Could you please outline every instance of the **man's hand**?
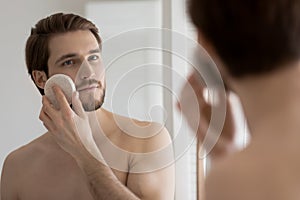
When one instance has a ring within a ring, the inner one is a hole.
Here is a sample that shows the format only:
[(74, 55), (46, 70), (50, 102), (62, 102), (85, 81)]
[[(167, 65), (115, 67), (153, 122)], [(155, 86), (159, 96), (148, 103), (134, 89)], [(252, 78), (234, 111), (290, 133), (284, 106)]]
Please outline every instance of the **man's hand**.
[(74, 92), (72, 96), (72, 104), (74, 112), (70, 107), (62, 91), (58, 86), (54, 86), (53, 90), (54, 90), (57, 100), (59, 104), (59, 108), (57, 111), (49, 101), (46, 96), (43, 96), (43, 106), (40, 113), (40, 119), (59, 145), (64, 150), (74, 157), (75, 159), (87, 150), (98, 160), (103, 160), (102, 156), (94, 141), (88, 118), (83, 108), (78, 96), (78, 92)]
[[(211, 114), (212, 106), (219, 106), (217, 105), (211, 105), (205, 100), (204, 96), (204, 92), (205, 86), (201, 85), (199, 80), (196, 80), (200, 77), (194, 72), (189, 78), (182, 91), (180, 104), (178, 104), (178, 108), (180, 109), (187, 120), (190, 126), (195, 133), (197, 133), (199, 145), (200, 148), (203, 142), (205, 137), (211, 137), (206, 135), (211, 118)], [(232, 111), (227, 94), (226, 101), (226, 105), (227, 105), (225, 121), (221, 134), (216, 144), (210, 152), (208, 152), (212, 160), (222, 157), (236, 150), (234, 143), (234, 139), (235, 131), (233, 118)], [(201, 116), (197, 116), (194, 103), (197, 102)], [(197, 101), (194, 99), (197, 98)]]

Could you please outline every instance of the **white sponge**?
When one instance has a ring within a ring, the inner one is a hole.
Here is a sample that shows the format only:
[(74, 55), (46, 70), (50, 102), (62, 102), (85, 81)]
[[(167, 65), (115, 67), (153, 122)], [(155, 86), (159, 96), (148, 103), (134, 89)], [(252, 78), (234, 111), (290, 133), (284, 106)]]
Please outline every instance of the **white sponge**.
[(44, 90), (45, 94), (50, 101), (54, 106), (57, 110), (59, 107), (59, 106), (55, 96), (54, 92), (52, 88), (54, 85), (55, 84), (59, 86), (62, 90), (69, 104), (71, 104), (72, 100), (72, 93), (77, 90), (73, 81), (69, 76), (62, 74), (55, 74), (48, 79), (45, 85)]

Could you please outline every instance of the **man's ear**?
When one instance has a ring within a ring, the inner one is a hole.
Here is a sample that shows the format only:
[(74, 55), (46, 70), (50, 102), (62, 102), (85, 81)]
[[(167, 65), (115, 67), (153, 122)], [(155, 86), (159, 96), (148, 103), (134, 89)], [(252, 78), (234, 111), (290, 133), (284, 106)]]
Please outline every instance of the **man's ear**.
[(39, 88), (44, 89), (45, 85), (46, 82), (48, 78), (47, 77), (46, 73), (44, 71), (34, 70), (33, 69), (32, 74), (33, 78), (35, 83)]

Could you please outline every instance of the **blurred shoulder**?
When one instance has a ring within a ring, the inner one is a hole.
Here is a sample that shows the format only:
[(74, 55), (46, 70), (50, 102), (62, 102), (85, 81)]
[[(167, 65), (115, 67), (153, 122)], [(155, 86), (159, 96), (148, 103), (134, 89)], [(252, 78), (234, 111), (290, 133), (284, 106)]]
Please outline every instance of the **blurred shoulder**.
[(259, 194), (259, 185), (264, 183), (258, 181), (263, 175), (264, 171), (260, 165), (253, 157), (241, 152), (220, 161), (215, 161), (206, 179), (205, 186), (205, 192), (206, 200), (220, 199), (227, 200), (236, 200), (245, 199), (243, 200), (257, 199), (257, 194)]

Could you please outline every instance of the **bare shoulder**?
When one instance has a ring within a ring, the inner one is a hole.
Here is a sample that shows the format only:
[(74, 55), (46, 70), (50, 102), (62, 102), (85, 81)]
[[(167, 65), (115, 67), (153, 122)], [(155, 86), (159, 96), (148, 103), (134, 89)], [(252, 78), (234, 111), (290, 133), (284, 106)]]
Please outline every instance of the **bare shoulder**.
[(171, 138), (169, 133), (167, 129), (162, 124), (155, 122), (140, 121), (140, 120), (130, 118), (121, 116), (118, 116), (116, 121), (118, 126), (122, 133), (124, 138), (132, 144), (136, 144), (131, 147), (135, 147), (132, 152), (139, 152), (139, 153), (155, 151), (164, 147), (171, 143)]
[(26, 167), (31, 163), (35, 163), (37, 159), (43, 157), (43, 153), (46, 153), (49, 146), (49, 145), (53, 145), (51, 141), (50, 143), (51, 140), (48, 135), (45, 134), (40, 137), (21, 147), (9, 153), (4, 162), (4, 167), (14, 168), (15, 169), (19, 167), (23, 169)]
[(44, 148), (47, 148), (43, 145), (44, 136), (43, 136), (9, 153), (4, 162), (1, 177), (1, 195), (10, 199), (15, 199), (17, 194), (17, 189), (21, 183), (24, 176), (24, 172), (28, 172), (32, 169), (32, 165), (36, 163), (36, 159), (40, 158)]
[(135, 119), (119, 115), (118, 114), (105, 111), (106, 118), (99, 119), (103, 124), (102, 127), (108, 138), (117, 146), (126, 151), (126, 159), (125, 163), (128, 168), (128, 172), (127, 176), (126, 185), (130, 190), (143, 199), (174, 199), (174, 191), (175, 185), (174, 176), (175, 172), (173, 164), (174, 163), (173, 156), (173, 147), (170, 135), (166, 128), (161, 124), (154, 122), (149, 122)]
[(175, 180), (174, 176), (175, 172), (174, 164), (172, 140), (168, 131), (161, 123), (141, 121), (135, 119), (128, 118), (123, 121), (127, 121), (123, 134), (127, 135), (129, 142), (126, 144), (131, 144), (131, 152), (139, 153), (130, 155), (129, 164), (130, 172), (127, 181), (127, 186), (136, 194), (143, 199), (174, 199)]
[(134, 133), (141, 138), (143, 142), (144, 150), (147, 152), (155, 151), (164, 147), (170, 144), (171, 142), (171, 138), (169, 133), (165, 126), (159, 123), (155, 122), (148, 122), (135, 120), (135, 124), (142, 130), (135, 132), (136, 131), (133, 127), (132, 132)]

